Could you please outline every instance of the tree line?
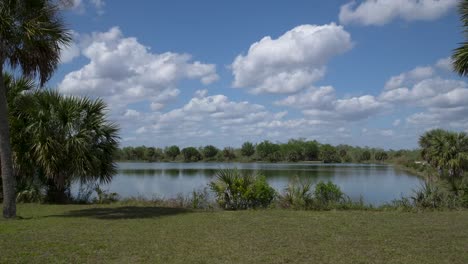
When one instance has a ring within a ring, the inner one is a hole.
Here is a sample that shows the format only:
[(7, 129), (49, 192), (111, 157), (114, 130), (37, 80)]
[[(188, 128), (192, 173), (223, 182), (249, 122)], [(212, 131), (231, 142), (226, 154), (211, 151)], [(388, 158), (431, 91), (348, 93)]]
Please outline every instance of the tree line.
[(138, 146), (134, 147), (130, 146), (117, 149), (115, 156), (117, 160), (124, 161), (172, 162), (170, 161), (187, 162), (210, 161), (228, 161), (251, 162), (313, 162), (336, 163), (353, 163), (376, 162), (382, 162), (404, 156), (418, 156), (418, 150), (385, 150), (376, 148), (358, 147), (347, 145), (339, 145), (335, 146), (328, 144), (322, 144), (315, 140), (295, 139), (291, 139), (284, 143), (265, 140), (259, 143), (246, 142), (239, 148), (229, 147), (221, 148), (211, 145), (196, 147), (192, 146), (183, 148), (174, 145), (163, 148), (158, 147)]

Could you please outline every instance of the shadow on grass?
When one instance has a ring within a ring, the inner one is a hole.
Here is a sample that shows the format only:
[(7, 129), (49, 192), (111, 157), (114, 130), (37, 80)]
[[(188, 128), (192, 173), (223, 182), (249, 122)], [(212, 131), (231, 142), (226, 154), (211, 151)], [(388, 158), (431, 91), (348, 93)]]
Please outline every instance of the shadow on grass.
[(53, 215), (53, 217), (84, 217), (107, 220), (130, 219), (155, 218), (164, 216), (168, 216), (182, 214), (191, 212), (191, 210), (180, 208), (156, 207), (147, 207), (129, 206), (124, 207), (90, 208), (89, 209), (75, 210), (69, 212), (63, 215)]

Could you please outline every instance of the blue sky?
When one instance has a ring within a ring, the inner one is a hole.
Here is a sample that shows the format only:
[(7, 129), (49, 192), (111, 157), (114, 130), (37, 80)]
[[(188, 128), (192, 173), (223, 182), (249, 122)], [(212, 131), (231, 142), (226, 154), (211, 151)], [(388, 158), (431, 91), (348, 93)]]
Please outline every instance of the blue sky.
[(65, 94), (103, 98), (109, 104), (109, 118), (121, 126), (122, 145), (150, 145), (162, 147), (173, 144), (184, 146), (193, 145), (239, 146), (245, 141), (258, 142), (262, 140), (285, 141), (290, 138), (316, 139), (321, 142), (390, 148), (414, 148), (421, 133), (435, 127), (468, 131), (468, 86), (464, 80), (451, 72), (450, 53), (464, 39), (456, 10), (457, 0), (277, 1), (145, 1), (133, 6), (127, 1), (75, 0), (74, 5), (63, 15), (74, 36), (74, 44), (63, 50), (62, 63), (49, 84)]

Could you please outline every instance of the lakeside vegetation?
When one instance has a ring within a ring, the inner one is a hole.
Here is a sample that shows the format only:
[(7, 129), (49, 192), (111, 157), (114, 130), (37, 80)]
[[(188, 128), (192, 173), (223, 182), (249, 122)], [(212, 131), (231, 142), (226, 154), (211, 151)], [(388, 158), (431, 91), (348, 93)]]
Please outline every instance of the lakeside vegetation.
[(116, 160), (123, 161), (169, 162), (312, 162), (335, 163), (375, 163), (394, 162), (403, 163), (403, 161), (421, 161), (420, 149), (410, 150), (387, 150), (376, 148), (352, 146), (343, 144), (335, 146), (321, 143), (315, 140), (297, 139), (291, 139), (284, 143), (265, 140), (259, 143), (246, 142), (239, 148), (230, 147), (218, 148), (212, 145), (208, 145), (199, 147), (188, 147), (182, 148), (178, 146), (174, 145), (163, 148), (156, 147), (140, 146), (134, 147), (130, 146), (117, 149), (116, 156)]

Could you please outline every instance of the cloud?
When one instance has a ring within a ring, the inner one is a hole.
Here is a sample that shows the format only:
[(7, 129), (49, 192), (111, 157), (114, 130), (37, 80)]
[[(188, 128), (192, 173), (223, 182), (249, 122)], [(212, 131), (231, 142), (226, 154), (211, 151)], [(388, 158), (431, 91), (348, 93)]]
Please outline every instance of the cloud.
[(468, 103), (468, 93), (467, 84), (463, 81), (444, 79), (438, 77), (423, 80), (418, 82), (411, 87), (402, 87), (384, 91), (379, 98), (383, 101), (397, 103), (405, 103), (413, 106), (430, 107), (447, 108), (461, 106)]
[(60, 63), (64, 64), (72, 61), (76, 58), (80, 56), (81, 52), (79, 45), (77, 42), (80, 37), (80, 34), (72, 30), (71, 29), (70, 34), (72, 37), (72, 42), (67, 45), (60, 44), (60, 52), (61, 50), (60, 59)]
[(257, 142), (267, 139), (275, 141), (280, 140), (285, 141), (292, 137), (300, 137), (327, 140), (333, 138), (345, 138), (349, 136), (349, 129), (339, 129), (343, 122), (333, 122), (307, 117), (288, 118), (288, 111), (275, 112), (262, 105), (244, 101), (233, 101), (223, 94), (209, 95), (206, 90), (201, 90), (182, 106), (166, 112), (155, 111), (151, 112), (139, 112), (129, 108), (119, 118), (119, 123), (124, 124), (126, 133), (123, 137), (127, 139), (124, 144), (157, 144), (161, 146), (173, 144), (184, 146), (199, 146), (208, 144), (214, 144), (220, 146), (239, 146), (246, 140)]
[(440, 69), (447, 71), (453, 71), (452, 60), (450, 57), (446, 57), (448, 58), (444, 58), (437, 61), (436, 66), (437, 67)]
[(275, 102), (276, 105), (293, 107), (296, 108), (303, 109), (303, 113), (307, 116), (326, 120), (327, 119), (335, 119), (351, 121), (355, 121), (365, 119), (381, 112), (387, 108), (386, 103), (378, 101), (374, 96), (370, 95), (339, 99), (336, 96), (334, 87), (329, 86), (316, 88), (312, 87), (300, 93), (286, 97), (287, 98)]
[(256, 94), (265, 93), (291, 93), (299, 91), (324, 77), (326, 70), (326, 64), (332, 57), (345, 52), (352, 48), (351, 35), (340, 26), (333, 23), (325, 25), (303, 25), (296, 27), (285, 33), (276, 39), (267, 36), (251, 45), (246, 55), (238, 55), (231, 66), (234, 77), (233, 87), (238, 88), (249, 88), (251, 92)]
[(399, 18), (408, 21), (422, 20), (423, 21), (434, 20), (441, 17), (446, 14), (458, 4), (458, 0), (365, 0), (359, 3), (357, 1), (353, 1), (341, 6), (339, 16), (340, 23), (345, 24), (375, 25), (380, 26)]
[(192, 61), (191, 55), (168, 52), (159, 54), (151, 52), (149, 48), (141, 45), (135, 37), (125, 37), (118, 27), (114, 27), (108, 31), (81, 36), (80, 43), (83, 55), (89, 59), (89, 63), (78, 70), (68, 73), (59, 84), (59, 90), (64, 93), (78, 95), (87, 95), (103, 97), (114, 108), (121, 108), (133, 103), (148, 101), (152, 109), (160, 109), (168, 102), (179, 95), (180, 91), (176, 86), (179, 81), (185, 79), (195, 79), (204, 84), (208, 84), (217, 81), (216, 66), (212, 64), (205, 64), (198, 61)]
[(71, 10), (77, 13), (84, 14), (88, 6), (92, 6), (100, 16), (104, 13), (105, 0), (85, 0), (87, 1), (79, 0), (66, 0), (64, 1), (63, 2), (62, 7), (68, 10)]
[(445, 79), (440, 76), (440, 70), (443, 73), (451, 68), (451, 62), (450, 58), (445, 58), (436, 62), (433, 66), (419, 67), (412, 70), (390, 78), (378, 99), (393, 105), (399, 108), (406, 107), (410, 109), (419, 108), (418, 112), (409, 115), (406, 119), (406, 123), (422, 127), (447, 126), (455, 128), (461, 123), (468, 124), (468, 83), (455, 79)]
[(402, 73), (400, 75), (396, 76), (390, 78), (385, 85), (385, 90), (390, 90), (398, 88), (411, 82), (417, 81), (421, 80), (426, 79), (434, 75), (434, 70), (431, 66), (427, 66), (425, 67), (417, 67), (414, 69), (408, 72)]

